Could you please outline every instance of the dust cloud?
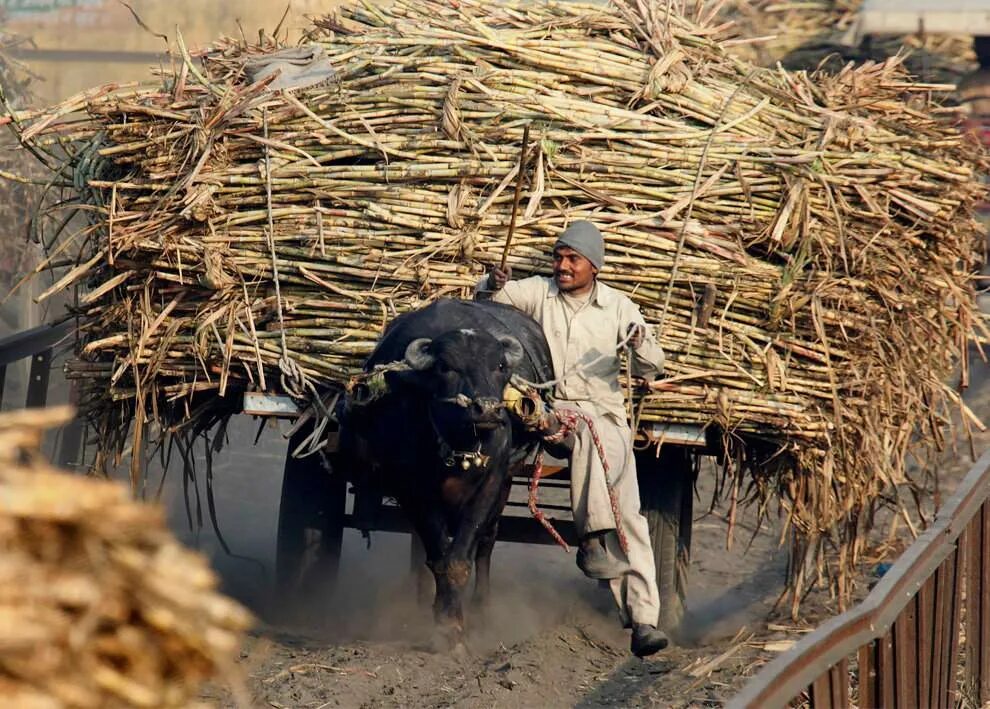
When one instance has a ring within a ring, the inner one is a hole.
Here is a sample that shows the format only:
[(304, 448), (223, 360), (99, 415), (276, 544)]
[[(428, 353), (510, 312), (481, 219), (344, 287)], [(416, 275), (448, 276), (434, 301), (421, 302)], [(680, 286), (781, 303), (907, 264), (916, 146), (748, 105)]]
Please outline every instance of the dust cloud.
[[(269, 627), (332, 643), (363, 641), (408, 643), (426, 646), (432, 641), (432, 594), (423, 604), (419, 603), (410, 561), (410, 537), (406, 534), (372, 532), (367, 540), (356, 530), (346, 528), (337, 583), (331, 588), (314, 591), (291, 607), (275, 590), (276, 537), (283, 465), (288, 444), (274, 425), (267, 426), (254, 446), (259, 423), (243, 417), (233, 417), (224, 449), (213, 457), (213, 490), (217, 524), (222, 540), (211, 526), (206, 486), (204, 443), (197, 446), (195, 480), (184, 479), (183, 467), (174, 456), (162, 484), (162, 501), (167, 508), (170, 525), (183, 541), (208, 555), (222, 579), (224, 591), (248, 605)], [(465, 609), (470, 649), (482, 651), (520, 642), (571, 617), (611, 616), (618, 626), (609, 591), (584, 578), (576, 566), (574, 549), (568, 554), (558, 547), (498, 542), (492, 557), (492, 589), (489, 606), (484, 614), (470, 603), (470, 593)], [(152, 495), (163, 472), (158, 460), (149, 469), (149, 490)]]

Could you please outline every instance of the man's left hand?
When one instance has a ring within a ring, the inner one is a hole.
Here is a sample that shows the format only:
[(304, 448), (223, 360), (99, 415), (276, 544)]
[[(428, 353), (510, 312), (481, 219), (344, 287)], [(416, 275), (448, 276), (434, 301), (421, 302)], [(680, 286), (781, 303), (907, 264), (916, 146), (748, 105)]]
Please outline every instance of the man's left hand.
[(628, 346), (637, 351), (642, 345), (645, 339), (646, 331), (645, 326), (640, 324), (632, 323), (627, 328), (626, 338)]

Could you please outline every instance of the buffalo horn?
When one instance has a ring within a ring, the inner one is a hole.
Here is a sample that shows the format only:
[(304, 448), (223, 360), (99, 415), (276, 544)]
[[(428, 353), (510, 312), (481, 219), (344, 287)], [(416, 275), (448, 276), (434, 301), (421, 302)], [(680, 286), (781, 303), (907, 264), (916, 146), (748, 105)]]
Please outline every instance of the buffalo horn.
[(514, 337), (510, 335), (503, 335), (498, 337), (499, 342), (501, 343), (505, 351), (505, 357), (507, 365), (512, 369), (521, 362), (524, 355), (524, 351), (520, 342)]
[(419, 338), (410, 342), (405, 351), (404, 359), (409, 366), (414, 370), (422, 371), (430, 368), (434, 363), (435, 359), (428, 349), (431, 343), (430, 338)]

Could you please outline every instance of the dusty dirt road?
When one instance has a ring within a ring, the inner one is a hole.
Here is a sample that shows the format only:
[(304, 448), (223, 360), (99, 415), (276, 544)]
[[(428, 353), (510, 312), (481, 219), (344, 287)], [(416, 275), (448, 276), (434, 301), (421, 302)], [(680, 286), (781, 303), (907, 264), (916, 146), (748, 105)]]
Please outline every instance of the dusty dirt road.
[[(783, 586), (787, 554), (778, 544), (779, 529), (769, 526), (755, 532), (749, 513), (740, 520), (731, 550), (726, 545), (726, 525), (720, 509), (707, 513), (714, 475), (710, 467), (702, 471), (696, 503), (688, 628), (690, 641), (642, 662), (628, 654), (628, 634), (620, 628), (608, 592), (580, 575), (571, 556), (556, 548), (500, 543), (494, 554), (493, 605), (485, 619), (471, 615), (470, 659), (459, 659), (431, 651), (429, 610), (418, 606), (408, 574), (409, 544), (406, 535), (374, 534), (369, 545), (355, 532), (347, 530), (340, 585), (333, 593), (313, 600), (301, 612), (306, 621), (289, 626), (260, 623), (242, 650), (242, 662), (256, 706), (281, 708), (356, 707), (638, 706), (689, 707), (721, 706), (767, 661), (837, 609), (824, 593), (808, 599), (800, 623), (770, 611)], [(228, 591), (258, 610), (280, 604), (268, 591), (273, 568), (275, 519), (284, 446), (276, 434), (265, 434), (259, 447), (251, 447), (254, 430), (234, 430), (230, 446), (218, 462), (216, 480), (218, 517), (233, 556), (221, 550), (203, 508), (204, 528), (190, 533), (179, 476), (170, 472), (166, 495), (176, 529), (190, 542), (211, 554)], [(990, 419), (990, 383), (985, 366), (975, 357), (968, 400), (978, 414)], [(971, 466), (967, 445), (943, 455), (943, 490), (946, 494)], [(861, 579), (860, 596), (874, 579), (868, 562)], [(977, 453), (990, 446), (990, 436), (982, 434), (974, 440)], [(226, 694), (215, 692), (204, 697), (230, 707)], [(911, 542), (906, 535), (894, 541), (897, 547)]]

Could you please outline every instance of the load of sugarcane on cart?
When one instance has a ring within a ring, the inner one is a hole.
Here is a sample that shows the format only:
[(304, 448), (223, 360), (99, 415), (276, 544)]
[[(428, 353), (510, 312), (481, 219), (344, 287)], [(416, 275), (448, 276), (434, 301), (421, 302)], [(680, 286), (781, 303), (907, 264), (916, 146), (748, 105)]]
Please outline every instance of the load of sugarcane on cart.
[[(846, 599), (877, 506), (900, 505), (902, 486), (925, 482), (908, 475), (909, 457), (938, 447), (957, 407), (964, 427), (981, 425), (962, 403), (967, 346), (979, 333), (972, 268), (983, 258), (980, 232), (972, 217), (985, 164), (941, 101), (948, 87), (914, 82), (896, 58), (819, 74), (759, 68), (726, 52), (725, 27), (702, 7), (645, 3), (398, 2), (347, 6), (313, 20), (300, 44), (288, 48), (274, 38), (222, 40), (191, 53), (180, 37), (156, 79), (134, 86), (104, 85), (42, 111), (11, 111), (7, 122), (52, 174), (35, 229), (49, 251), (50, 294), (73, 288), (77, 335), (67, 370), (96, 438), (95, 468), (113, 467), (128, 447), (135, 462), (152, 427), (176, 443), (210, 433), (235, 412), (295, 419), (286, 465), (279, 531), (280, 576), (293, 579), (314, 547), (331, 575), (339, 557), (343, 528), (406, 530), (403, 515), (372, 486), (333, 473), (337, 409), (377, 385), (361, 367), (393, 319), (442, 299), (471, 299), (476, 282), (504, 256), (516, 275), (546, 273), (556, 235), (577, 219), (593, 221), (605, 235), (607, 253), (600, 279), (637, 303), (667, 356), (664, 375), (652, 382), (626, 379), (644, 512), (649, 518), (667, 624), (681, 613), (699, 453), (714, 454), (730, 520), (741, 504), (758, 503), (761, 516), (778, 515), (792, 547), (788, 589), (792, 613), (811, 585), (824, 582)], [(500, 523), (500, 539), (553, 542), (540, 523), (508, 513)], [(566, 541), (567, 509), (544, 509)], [(514, 471), (529, 486), (533, 459)]]

